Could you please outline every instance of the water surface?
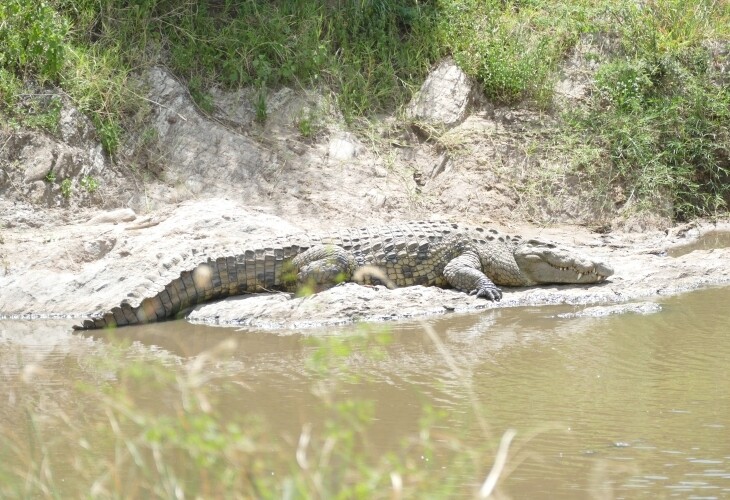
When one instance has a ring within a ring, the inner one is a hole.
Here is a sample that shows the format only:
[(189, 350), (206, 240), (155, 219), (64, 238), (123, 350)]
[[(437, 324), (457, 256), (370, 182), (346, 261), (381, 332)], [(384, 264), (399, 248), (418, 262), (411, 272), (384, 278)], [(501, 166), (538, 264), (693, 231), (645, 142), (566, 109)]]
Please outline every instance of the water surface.
[[(730, 288), (714, 288), (661, 299), (662, 311), (647, 315), (626, 314), (595, 318), (559, 318), (557, 314), (579, 310), (574, 306), (493, 309), (477, 314), (441, 316), (422, 323), (391, 323), (367, 328), (367, 335), (375, 336), (384, 327), (392, 339), (373, 356), (373, 343), (354, 344), (341, 360), (345, 372), (356, 377), (338, 382), (336, 397), (372, 401), (374, 416), (367, 430), (369, 445), (379, 452), (393, 451), (406, 435), (418, 434), (426, 406), (444, 414), (433, 423), (434, 435), (455, 436), (468, 446), (496, 440), (509, 428), (518, 431), (502, 490), (515, 498), (730, 498), (730, 297)], [(225, 373), (223, 378), (211, 377), (210, 386), (226, 382), (226, 412), (258, 414), (284, 440), (295, 444), (304, 424), (322, 419), (322, 401), (311, 370), (312, 355), (323, 347), (311, 339), (338, 339), (358, 335), (358, 328), (303, 332), (268, 332), (214, 328), (176, 322), (120, 329), (111, 337), (103, 332), (87, 337), (70, 333), (69, 323), (2, 321), (0, 327), (4, 408), (0, 413), (0, 429), (11, 428), (26, 418), (14, 402), (32, 395), (37, 413), (64, 411), (74, 382), (117, 384), (114, 372), (88, 368), (89, 360), (117, 347), (128, 361), (162, 358), (173, 366), (215, 349), (228, 339), (235, 341), (209, 370)], [(147, 404), (164, 409), (165, 398), (142, 386)], [(477, 484), (483, 477), (456, 478), (469, 486)], [(491, 455), (484, 457), (484, 475), (491, 465)], [(447, 472), (454, 464), (445, 461), (438, 466)], [(436, 341), (424, 333), (425, 328), (434, 329)]]

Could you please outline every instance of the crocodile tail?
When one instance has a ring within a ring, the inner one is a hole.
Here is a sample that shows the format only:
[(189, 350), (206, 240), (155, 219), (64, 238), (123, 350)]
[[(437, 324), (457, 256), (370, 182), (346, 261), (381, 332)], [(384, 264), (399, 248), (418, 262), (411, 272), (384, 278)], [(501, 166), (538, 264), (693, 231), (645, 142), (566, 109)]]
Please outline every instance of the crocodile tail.
[[(294, 245), (284, 247), (275, 246), (253, 250), (247, 250), (236, 255), (211, 258), (189, 270), (184, 271), (162, 286), (155, 285), (154, 280), (150, 279), (142, 292), (132, 294), (137, 297), (145, 297), (135, 302), (126, 301), (106, 312), (86, 320), (79, 326), (73, 328), (79, 330), (108, 328), (161, 321), (179, 317), (192, 307), (210, 300), (248, 293), (277, 290), (290, 290), (297, 274), (291, 270), (291, 258), (305, 248)], [(171, 268), (179, 264), (179, 260), (175, 260), (170, 264), (165, 264), (164, 268)], [(143, 296), (153, 290), (155, 294)]]
[(190, 270), (183, 271), (176, 277), (161, 287), (152, 284), (145, 287), (147, 291), (156, 290), (155, 294), (145, 297), (137, 303), (126, 301), (106, 312), (86, 320), (80, 326), (73, 326), (77, 330), (108, 328), (161, 321), (176, 318), (193, 306), (214, 299), (244, 293), (249, 290), (249, 282), (247, 278), (246, 265), (248, 259), (249, 268), (255, 267), (255, 258), (246, 259), (246, 253), (235, 256), (210, 259)]

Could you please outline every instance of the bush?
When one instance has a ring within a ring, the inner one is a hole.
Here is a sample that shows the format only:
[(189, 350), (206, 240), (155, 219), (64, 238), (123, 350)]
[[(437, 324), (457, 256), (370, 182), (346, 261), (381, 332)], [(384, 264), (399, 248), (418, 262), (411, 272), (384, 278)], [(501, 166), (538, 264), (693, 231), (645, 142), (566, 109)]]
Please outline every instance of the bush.
[(559, 62), (574, 43), (581, 28), (580, 16), (573, 11), (570, 3), (557, 5), (539, 2), (512, 3), (499, 0), (464, 0), (443, 2), (439, 27), (442, 34), (442, 43), (453, 55), (458, 64), (481, 84), (487, 96), (496, 102), (513, 103), (529, 99), (546, 106), (552, 93), (551, 77)]
[(571, 122), (584, 142), (604, 151), (607, 162), (603, 170), (609, 173), (613, 183), (626, 187), (630, 192), (628, 200), (640, 208), (655, 208), (661, 203), (669, 203), (673, 217), (682, 220), (699, 215), (710, 215), (728, 208), (730, 201), (730, 92), (727, 87), (713, 83), (708, 71), (710, 56), (702, 43), (714, 33), (711, 26), (730, 16), (728, 6), (718, 6), (714, 12), (710, 5), (696, 0), (691, 7), (671, 1), (649, 4), (646, 9), (620, 5), (612, 14), (619, 22), (623, 51), (601, 67), (596, 75), (595, 92), (587, 109), (572, 113)]
[(41, 80), (56, 80), (64, 62), (64, 39), (68, 31), (67, 23), (46, 1), (4, 0), (0, 5), (0, 67), (23, 76), (32, 76)]

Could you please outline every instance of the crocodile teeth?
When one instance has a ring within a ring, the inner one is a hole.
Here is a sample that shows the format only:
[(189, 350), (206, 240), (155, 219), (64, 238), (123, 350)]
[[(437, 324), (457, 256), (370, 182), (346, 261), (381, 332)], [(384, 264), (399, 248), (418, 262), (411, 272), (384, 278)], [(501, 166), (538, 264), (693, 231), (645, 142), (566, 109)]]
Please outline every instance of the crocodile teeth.
[(580, 280), (582, 278), (583, 274), (584, 273), (578, 273), (578, 278), (576, 279)]

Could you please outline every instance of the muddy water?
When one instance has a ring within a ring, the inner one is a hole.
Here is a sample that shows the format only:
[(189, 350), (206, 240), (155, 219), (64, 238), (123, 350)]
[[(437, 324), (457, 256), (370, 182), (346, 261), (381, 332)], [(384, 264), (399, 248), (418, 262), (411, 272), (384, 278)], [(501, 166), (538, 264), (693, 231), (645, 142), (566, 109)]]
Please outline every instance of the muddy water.
[(707, 250), (730, 247), (730, 232), (724, 231), (709, 231), (696, 240), (689, 244), (677, 246), (671, 249), (667, 252), (670, 257), (678, 257), (687, 254), (696, 250)]
[[(368, 431), (371, 445), (386, 453), (405, 436), (418, 432), (424, 405), (444, 412), (435, 429), (458, 436), (467, 446), (498, 438), (507, 428), (517, 430), (516, 448), (511, 456), (503, 490), (515, 498), (730, 498), (730, 288), (716, 288), (660, 300), (661, 311), (647, 315), (626, 314), (603, 317), (561, 318), (556, 315), (579, 310), (572, 307), (555, 307), (491, 310), (480, 314), (442, 317), (425, 322), (435, 333), (435, 340), (424, 333), (424, 323), (387, 324), (393, 341), (377, 357), (355, 349), (344, 359), (348, 370), (360, 379), (339, 386), (340, 396), (373, 401), (376, 415)], [(0, 429), (17, 425), (19, 413), (11, 410), (18, 391), (38, 391), (40, 410), (64, 408), (66, 393), (60, 388), (96, 372), (80, 369), (88, 358), (120, 345), (126, 357), (163, 356), (172, 361), (196, 356), (233, 337), (235, 346), (219, 364), (239, 389), (228, 397), (227, 412), (259, 412), (278, 435), (297, 438), (303, 424), (321, 417), (321, 400), (314, 396), (308, 362), (316, 349), (311, 338), (347, 338), (353, 331), (295, 333), (277, 333), (208, 328), (180, 322), (120, 330), (118, 338), (84, 338), (68, 333), (67, 324), (18, 323), (0, 322), (4, 409), (0, 414)], [(483, 478), (463, 477), (467, 485)], [(492, 460), (485, 458), (485, 475)]]

